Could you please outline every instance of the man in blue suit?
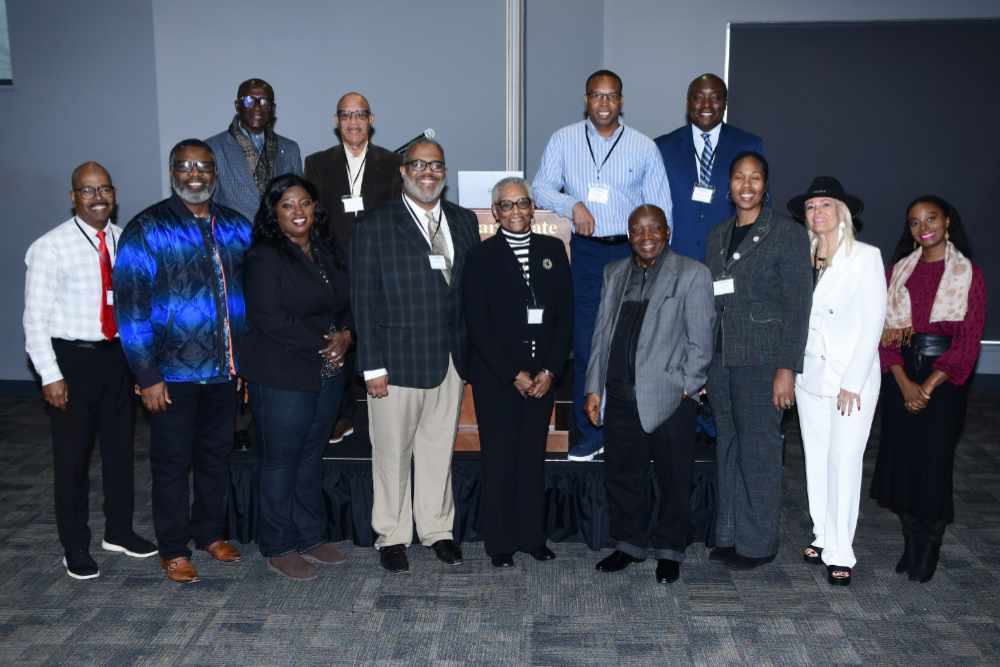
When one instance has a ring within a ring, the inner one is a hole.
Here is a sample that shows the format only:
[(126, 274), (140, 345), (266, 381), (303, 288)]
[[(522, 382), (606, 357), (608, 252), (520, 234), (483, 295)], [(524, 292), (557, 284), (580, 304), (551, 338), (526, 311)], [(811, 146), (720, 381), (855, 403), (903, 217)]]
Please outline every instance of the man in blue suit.
[(237, 211), (253, 223), (263, 195), (271, 178), (288, 173), (303, 175), (302, 157), (297, 143), (274, 132), (276, 105), (274, 90), (266, 81), (254, 78), (240, 84), (234, 104), (236, 113), (228, 129), (207, 139), (206, 143), (212, 148), (216, 164), (217, 187), (214, 197), (215, 203)]
[(691, 82), (687, 94), (688, 124), (655, 139), (666, 168), (673, 205), (671, 250), (700, 261), (704, 261), (708, 233), (716, 225), (735, 214), (728, 196), (728, 174), (730, 163), (738, 152), (750, 150), (763, 154), (761, 138), (722, 122), (727, 102), (728, 88), (719, 76), (707, 72)]

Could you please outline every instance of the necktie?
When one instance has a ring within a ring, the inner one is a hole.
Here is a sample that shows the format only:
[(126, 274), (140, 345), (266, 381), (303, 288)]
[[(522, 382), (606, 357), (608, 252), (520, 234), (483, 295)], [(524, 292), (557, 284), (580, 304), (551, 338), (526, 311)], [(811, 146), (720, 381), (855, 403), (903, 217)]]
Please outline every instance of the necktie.
[(99, 243), (98, 249), (100, 263), (102, 288), (101, 293), (101, 303), (100, 318), (102, 334), (109, 340), (113, 339), (117, 333), (117, 329), (113, 305), (109, 297), (112, 292), (112, 269), (109, 251), (105, 239), (106, 232), (102, 230), (97, 232)]
[(705, 186), (709, 185), (711, 176), (714, 157), (714, 151), (711, 142), (711, 137), (710, 133), (702, 133), (702, 137), (704, 141), (704, 147), (699, 160), (699, 183)]
[(447, 248), (447, 242), (444, 237), (444, 233), (440, 229), (440, 217), (436, 220), (431, 212), (426, 212), (428, 235), (431, 241), (431, 246), (432, 254), (443, 256), (447, 268), (441, 271), (446, 283), (450, 285), (451, 271), (452, 264), (448, 257)]

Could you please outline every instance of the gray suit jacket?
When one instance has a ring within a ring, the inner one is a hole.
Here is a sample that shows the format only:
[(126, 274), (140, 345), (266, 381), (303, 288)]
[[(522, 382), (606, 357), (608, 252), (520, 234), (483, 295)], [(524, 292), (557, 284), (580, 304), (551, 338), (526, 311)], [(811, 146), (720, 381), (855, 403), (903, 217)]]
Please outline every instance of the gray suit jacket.
[[(217, 166), (217, 188), (213, 198), (216, 203), (238, 211), (252, 223), (260, 206), (261, 197), (241, 147), (228, 131), (226, 130), (207, 139), (206, 142), (211, 146)], [(275, 162), (272, 166), (272, 178), (286, 173), (303, 174), (302, 160), (298, 143), (277, 134), (277, 151)]]
[(721, 347), (716, 350), (724, 367), (758, 366), (789, 369), (801, 373), (808, 331), (813, 285), (809, 240), (803, 225), (768, 208), (764, 210), (736, 251), (737, 259), (727, 253), (735, 224), (732, 218), (714, 227), (708, 236), (706, 262), (714, 280), (730, 277), (734, 279), (735, 293), (715, 297), (722, 337)]
[[(665, 248), (658, 261), (664, 262), (657, 273), (641, 328), (636, 351), (636, 396), (640, 421), (644, 432), (651, 433), (671, 416), (678, 406), (684, 393), (693, 396), (704, 386), (712, 357), (715, 320), (711, 275), (704, 265)], [(604, 396), (609, 355), (615, 327), (630, 273), (635, 265), (630, 257), (610, 264), (605, 268), (603, 285), (585, 383), (586, 392)]]

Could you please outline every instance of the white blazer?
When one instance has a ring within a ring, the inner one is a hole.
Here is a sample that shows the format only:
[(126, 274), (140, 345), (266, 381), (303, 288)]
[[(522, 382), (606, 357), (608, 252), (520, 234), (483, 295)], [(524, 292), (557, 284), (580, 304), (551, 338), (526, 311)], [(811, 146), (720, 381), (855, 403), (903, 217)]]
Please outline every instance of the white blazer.
[(884, 267), (880, 251), (875, 247), (855, 240), (849, 255), (842, 246), (834, 256), (832, 266), (825, 271), (814, 292), (802, 373), (797, 376), (797, 385), (810, 393), (821, 396), (836, 396), (842, 388), (859, 395), (866, 386), (876, 386), (880, 379), (878, 347), (886, 315), (887, 291)]

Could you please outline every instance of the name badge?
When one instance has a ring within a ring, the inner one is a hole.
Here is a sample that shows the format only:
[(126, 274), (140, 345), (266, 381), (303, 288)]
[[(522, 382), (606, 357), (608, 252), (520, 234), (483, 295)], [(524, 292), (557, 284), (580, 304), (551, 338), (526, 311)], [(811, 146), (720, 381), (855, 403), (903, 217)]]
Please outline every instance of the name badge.
[(527, 324), (542, 324), (543, 320), (544, 308), (539, 308), (527, 307)]
[(448, 269), (446, 259), (443, 255), (429, 255), (429, 259), (430, 267), (434, 270), (444, 270)]
[(363, 197), (359, 196), (345, 196), (347, 195), (341, 197), (345, 213), (356, 213), (364, 211)]
[(113, 290), (107, 290), (106, 293), (106, 305), (111, 306), (115, 305), (114, 304)]
[(705, 186), (695, 183), (691, 197), (692, 201), (698, 202), (706, 204), (711, 204), (714, 193), (714, 188), (710, 186)]
[(713, 286), (714, 295), (717, 296), (731, 294), (735, 293), (734, 278), (727, 278), (714, 281)]
[(602, 183), (591, 183), (588, 187), (588, 192), (587, 199), (588, 203), (592, 203), (607, 204), (609, 200), (610, 191), (608, 186)]

